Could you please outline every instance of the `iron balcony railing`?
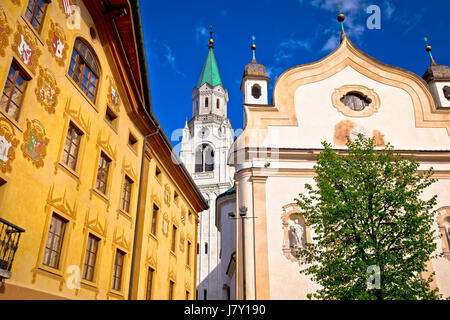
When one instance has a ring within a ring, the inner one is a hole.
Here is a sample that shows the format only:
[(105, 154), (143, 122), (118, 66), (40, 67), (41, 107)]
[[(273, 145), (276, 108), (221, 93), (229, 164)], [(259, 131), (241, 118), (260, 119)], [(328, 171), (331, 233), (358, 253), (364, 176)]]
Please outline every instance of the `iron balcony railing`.
[(3, 268), (3, 270), (10, 272), (18, 246), (21, 235), (25, 230), (1, 218), (0, 219), (0, 272)]

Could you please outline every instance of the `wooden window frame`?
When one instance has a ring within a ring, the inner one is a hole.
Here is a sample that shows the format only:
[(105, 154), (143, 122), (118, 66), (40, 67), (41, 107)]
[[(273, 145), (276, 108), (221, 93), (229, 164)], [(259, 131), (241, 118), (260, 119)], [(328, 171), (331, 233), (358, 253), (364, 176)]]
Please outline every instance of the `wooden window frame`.
[[(112, 108), (107, 105), (105, 113), (105, 120), (112, 129), (117, 133), (118, 127), (119, 116)], [(110, 122), (108, 119), (108, 114), (112, 119)]]
[(123, 288), (123, 269), (124, 271), (126, 253), (120, 249), (116, 248), (115, 252), (113, 268), (112, 285), (112, 290), (119, 292), (121, 292)]
[[(69, 65), (68, 75), (92, 103), (95, 103), (97, 96), (101, 76), (100, 73), (100, 65), (97, 56), (94, 52), (92, 48), (88, 45), (84, 39), (76, 37), (72, 52)], [(95, 88), (92, 99), (88, 97), (91, 85), (91, 81), (92, 75), (96, 77), (96, 83)], [(86, 66), (89, 72), (87, 82), (86, 92), (82, 87), (83, 78)], [(92, 56), (92, 60), (95, 64), (95, 67), (92, 63), (88, 63), (87, 58), (89, 52)], [(86, 46), (86, 50), (84, 56), (81, 51), (82, 46)], [(76, 79), (76, 70), (79, 70), (78, 79)], [(75, 59), (72, 64), (73, 57), (74, 51), (76, 54)], [(96, 66), (97, 71), (93, 70)], [(72, 71), (72, 75), (70, 74)]]
[[(51, 217), (50, 224), (47, 234), (47, 240), (45, 243), (44, 253), (43, 260), (42, 264), (46, 266), (56, 270), (60, 270), (61, 258), (63, 254), (63, 249), (64, 239), (67, 228), (68, 221), (61, 216), (54, 212), (53, 212)], [(59, 235), (53, 232), (52, 231), (52, 225), (54, 219), (61, 223), (61, 230)], [(55, 263), (51, 265), (51, 258), (54, 251), (57, 254), (55, 258)], [(56, 250), (52, 249), (54, 246), (55, 237), (59, 238), (56, 240), (60, 242), (55, 245), (57, 246)]]
[[(154, 236), (156, 237), (157, 229), (157, 222), (160, 211), (160, 207), (155, 204), (153, 204), (152, 211), (151, 226), (150, 233)], [(157, 210), (154, 209), (157, 208)], [(156, 215), (155, 213), (156, 210)]]
[(138, 144), (138, 140), (135, 136), (135, 135), (130, 132), (129, 131), (128, 145), (132, 150), (132, 151), (136, 153), (137, 151)]
[(176, 253), (176, 251), (177, 245), (176, 247), (177, 233), (178, 229), (176, 225), (174, 223), (172, 226), (171, 249), (171, 252)]
[[(85, 250), (85, 257), (83, 267), (83, 272), (82, 279), (91, 282), (95, 282), (96, 268), (97, 263), (99, 254), (100, 244), (101, 239), (91, 233), (89, 233)], [(91, 239), (96, 242), (95, 243), (95, 252), (91, 250)], [(93, 263), (92, 265), (90, 264), (91, 258), (93, 255)], [(91, 273), (87, 273), (90, 271), (91, 269)]]
[(122, 190), (121, 205), (121, 209), (125, 212), (130, 213), (131, 205), (131, 198), (133, 187), (134, 181), (126, 174), (125, 174), (123, 186)]
[[(62, 158), (61, 160), (63, 164), (72, 170), (76, 172), (77, 171), (79, 155), (83, 137), (84, 133), (71, 121), (70, 121), (67, 129), (62, 152)], [(74, 133), (77, 133), (79, 139), (77, 145), (73, 143), (74, 139)], [(69, 138), (69, 133), (72, 128), (73, 130), (70, 136), (69, 148), (66, 153), (67, 142)], [(69, 164), (69, 160), (71, 156), (74, 160), (74, 165), (72, 168)], [(71, 154), (73, 145), (77, 148), (75, 154)], [(66, 156), (67, 153), (67, 158)]]
[[(108, 192), (111, 165), (112, 165), (112, 160), (105, 152), (101, 151), (100, 154), (97, 169), (97, 176), (95, 182), (95, 189), (99, 192), (106, 196)], [(103, 183), (103, 188), (101, 187), (102, 185), (101, 183)], [(100, 178), (103, 177), (103, 180)], [(106, 166), (103, 165), (106, 164)]]
[(155, 269), (149, 266), (147, 274), (146, 293), (146, 300), (152, 300), (152, 293), (155, 271)]
[(160, 166), (156, 166), (155, 169), (155, 177), (158, 182), (162, 183), (162, 172), (160, 168), (158, 167)]
[[(43, 5), (42, 8), (42, 15), (40, 21), (36, 18), (37, 9), (38, 9), (40, 0), (35, 0), (33, 9), (29, 10), (31, 0), (29, 0), (27, 6), (25, 10), (25, 17), (27, 21), (29, 21), (30, 24), (37, 32), (39, 34), (41, 33), (43, 24), (44, 22), (48, 7), (48, 4), (52, 1), (46, 0), (42, 0)], [(36, 19), (38, 25), (36, 28), (33, 24), (33, 21)], [(28, 12), (29, 11), (31, 12), (31, 16), (27, 18)]]
[(169, 280), (169, 295), (168, 300), (174, 300), (174, 296), (175, 282), (171, 280)]
[(186, 250), (187, 252), (186, 265), (190, 267), (191, 265), (191, 249), (192, 245), (191, 241), (188, 240), (187, 243), (187, 250)]
[[(2, 100), (4, 95), (8, 98), (6, 103), (5, 108), (1, 108), (6, 114), (16, 121), (18, 121), (23, 105), (24, 98), (25, 94), (28, 84), (31, 79), (29, 76), (20, 65), (20, 64), (13, 60), (8, 71), (7, 77), (1, 95), (0, 100)], [(19, 75), (25, 84), (21, 93), (20, 101), (16, 105), (16, 102), (12, 101), (13, 97), (13, 90), (15, 91), (16, 89), (20, 91), (17, 87), (17, 79)], [(14, 69), (14, 75), (10, 90), (9, 96), (5, 92), (7, 84), (9, 80), (9, 76), (11, 69)], [(8, 111), (12, 103), (17, 109), (14, 116), (11, 116)]]

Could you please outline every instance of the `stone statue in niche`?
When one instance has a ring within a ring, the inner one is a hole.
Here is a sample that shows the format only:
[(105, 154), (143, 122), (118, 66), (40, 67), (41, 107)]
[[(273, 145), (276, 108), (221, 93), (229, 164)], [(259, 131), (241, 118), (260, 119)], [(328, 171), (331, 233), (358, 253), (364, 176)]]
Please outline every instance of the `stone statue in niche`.
[(289, 236), (290, 248), (295, 249), (299, 248), (303, 248), (303, 241), (304, 229), (301, 224), (300, 225), (299, 219), (295, 219), (294, 223), (289, 227)]
[(449, 86), (445, 86), (443, 89), (444, 95), (446, 99), (450, 101), (450, 88)]

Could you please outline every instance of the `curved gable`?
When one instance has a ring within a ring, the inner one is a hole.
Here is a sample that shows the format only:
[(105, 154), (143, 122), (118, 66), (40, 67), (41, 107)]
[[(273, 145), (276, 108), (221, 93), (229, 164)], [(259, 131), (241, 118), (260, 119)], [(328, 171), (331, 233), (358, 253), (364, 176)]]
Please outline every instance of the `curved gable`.
[[(309, 85), (314, 85), (334, 77), (343, 72), (350, 73), (350, 68), (357, 72), (352, 75), (348, 75), (346, 85), (359, 85), (359, 79), (365, 78), (378, 84), (398, 89), (394, 95), (399, 96), (403, 107), (410, 105), (411, 120), (416, 128), (445, 128), (450, 136), (450, 110), (437, 110), (435, 102), (426, 82), (417, 75), (411, 72), (384, 64), (372, 58), (358, 49), (349, 39), (345, 38), (339, 48), (326, 57), (316, 62), (295, 67), (288, 70), (281, 75), (275, 85), (273, 95), (273, 106), (255, 107), (245, 106), (247, 122), (245, 129), (238, 142), (242, 146), (260, 146), (267, 137), (270, 127), (301, 127), (305, 124), (301, 106), (296, 96), (306, 94), (299, 88)], [(308, 99), (321, 96), (322, 99), (328, 99), (326, 103), (332, 107), (332, 92), (316, 92), (314, 97), (309, 95)], [(389, 102), (382, 98), (381, 108), (389, 108)], [(357, 118), (350, 116), (345, 119), (353, 120)], [(342, 84), (336, 84), (335, 90), (340, 87)], [(329, 140), (329, 137), (320, 137), (324, 140)], [(340, 113), (335, 108), (334, 112)], [(361, 77), (356, 76), (358, 73)]]

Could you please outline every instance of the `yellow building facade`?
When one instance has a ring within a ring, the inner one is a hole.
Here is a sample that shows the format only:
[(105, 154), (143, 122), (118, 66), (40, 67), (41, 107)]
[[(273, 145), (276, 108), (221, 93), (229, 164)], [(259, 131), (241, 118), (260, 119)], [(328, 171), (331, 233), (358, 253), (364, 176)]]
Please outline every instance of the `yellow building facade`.
[(0, 85), (2, 92), (0, 103), (0, 238), (0, 299), (195, 299), (195, 266), (198, 214), (208, 206), (183, 166), (171, 160), (172, 148), (152, 111), (138, 1), (51, 1), (5, 0), (0, 5)]

